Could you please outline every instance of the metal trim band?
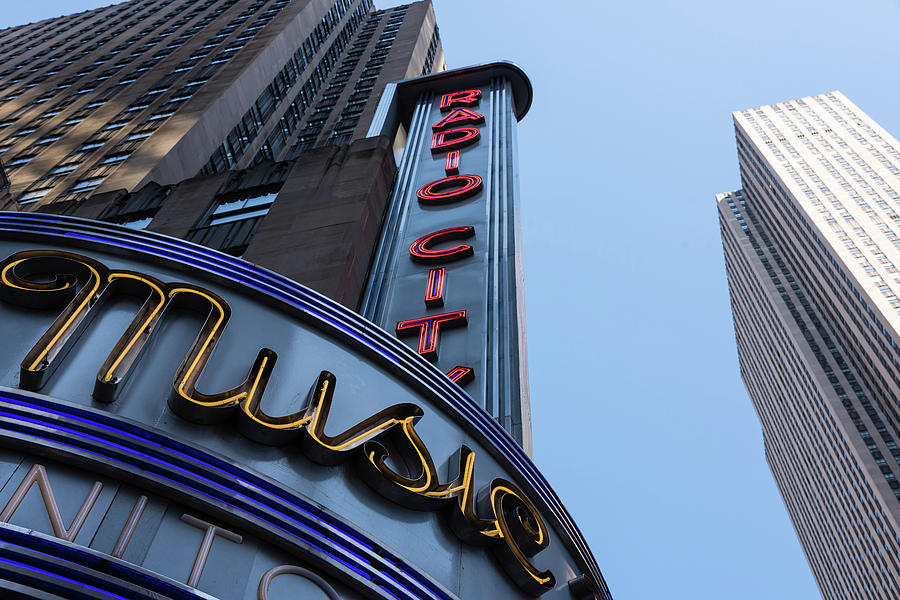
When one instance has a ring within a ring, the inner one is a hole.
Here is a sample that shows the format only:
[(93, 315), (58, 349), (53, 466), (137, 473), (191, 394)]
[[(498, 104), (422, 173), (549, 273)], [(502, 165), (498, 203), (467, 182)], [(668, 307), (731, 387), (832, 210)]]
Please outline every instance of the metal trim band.
[(68, 598), (91, 600), (107, 597), (132, 600), (215, 600), (210, 596), (200, 591), (104, 554), (27, 529), (3, 523), (0, 527), (0, 580), (10, 581), (38, 591), (56, 594)]
[(328, 510), (269, 478), (218, 455), (172, 438), (158, 430), (150, 429), (118, 416), (46, 397), (0, 388), (0, 445), (54, 457), (63, 454), (68, 463), (88, 466), (94, 472), (115, 474), (144, 489), (151, 490), (234, 524), (306, 560), (313, 559), (329, 572), (352, 578), (359, 587), (388, 600), (458, 600), (455, 596), (425, 574), (369, 536)]
[(293, 308), (323, 331), (363, 351), (440, 403), (445, 403), (458, 423), (477, 436), (497, 459), (509, 463), (518, 483), (522, 484), (547, 514), (548, 520), (586, 572), (600, 585), (605, 596), (611, 598), (599, 568), (577, 525), (545, 478), (513, 438), (461, 389), (436, 368), (394, 337), (345, 307), (287, 278), (232, 256), (168, 236), (72, 217), (0, 211), (0, 231), (9, 237), (32, 240), (36, 237), (61, 238), (76, 246), (95, 248), (98, 243), (108, 246), (113, 251), (119, 249), (147, 254), (157, 261), (198, 270), (224, 280), (237, 283), (266, 297)]

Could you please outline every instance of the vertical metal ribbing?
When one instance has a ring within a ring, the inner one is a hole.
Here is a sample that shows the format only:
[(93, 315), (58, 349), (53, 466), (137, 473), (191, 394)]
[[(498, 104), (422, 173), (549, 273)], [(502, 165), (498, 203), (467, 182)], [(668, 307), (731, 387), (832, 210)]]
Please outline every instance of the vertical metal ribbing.
[(380, 240), (360, 311), (363, 316), (384, 328), (387, 324), (383, 323), (386, 301), (391, 291), (388, 285), (391, 275), (396, 269), (396, 261), (402, 253), (397, 250), (401, 242), (401, 232), (404, 230), (409, 211), (408, 204), (414, 196), (410, 191), (418, 169), (420, 153), (426, 137), (423, 133), (427, 128), (427, 120), (430, 106), (433, 100), (433, 94), (429, 92), (420, 97), (412, 118), (398, 176), (383, 225)]
[(508, 259), (509, 241), (507, 233), (507, 223), (509, 204), (507, 177), (509, 173), (506, 138), (505, 133), (509, 100), (504, 79), (495, 79), (491, 85), (496, 89), (497, 104), (495, 129), (497, 133), (496, 145), (498, 162), (497, 167), (497, 211), (495, 217), (498, 228), (497, 285), (495, 291), (498, 307), (504, 307), (504, 311), (498, 311), (497, 322), (498, 371), (497, 392), (500, 402), (500, 421), (506, 430), (510, 430), (510, 406), (514, 399), (511, 393), (514, 386), (510, 378), (509, 363), (515, 350), (508, 335), (508, 323), (511, 311), (515, 310), (514, 305), (509, 305), (507, 292), (509, 263)]
[(499, 165), (501, 161), (497, 149), (500, 100), (498, 96), (495, 79), (491, 84), (489, 115), (488, 141), (489, 153), (488, 158), (486, 211), (488, 230), (486, 251), (488, 256), (484, 311), (485, 317), (485, 346), (487, 350), (484, 399), (484, 409), (502, 424), (502, 398), (497, 387), (500, 381), (499, 364), (500, 360), (498, 335), (499, 301), (498, 289), (499, 239), (497, 228)]
[(509, 87), (504, 79), (494, 79), (491, 83), (489, 136), (488, 195), (486, 206), (489, 226), (488, 237), (488, 274), (485, 291), (486, 339), (487, 354), (485, 390), (485, 409), (518, 439), (521, 440), (521, 412), (519, 404), (519, 361), (518, 312), (520, 306), (516, 292), (516, 248), (514, 183), (510, 180), (514, 174), (509, 164), (513, 159), (509, 136), (512, 116), (512, 106)]
[(519, 197), (517, 124), (513, 110), (514, 101), (511, 87), (507, 87), (508, 94), (506, 129), (506, 144), (510, 168), (507, 180), (509, 197), (508, 201), (509, 213), (507, 230), (510, 237), (510, 261), (507, 272), (510, 277), (509, 306), (515, 306), (515, 310), (510, 312), (510, 342), (515, 350), (515, 356), (510, 358), (511, 380), (514, 386), (512, 392), (514, 400), (512, 407), (513, 422), (510, 431), (530, 456), (531, 452), (531, 422), (529, 385), (527, 363), (527, 347), (525, 329), (524, 275), (522, 251), (521, 225)]
[(501, 238), (500, 270), (499, 302), (504, 309), (500, 315), (501, 370), (500, 393), (503, 400), (502, 425), (521, 441), (519, 362), (518, 315), (519, 305), (516, 294), (516, 277), (517, 244), (515, 227), (516, 201), (514, 180), (514, 166), (510, 134), (513, 122), (511, 90), (506, 80), (497, 80), (499, 103), (498, 141), (501, 175), (499, 185), (500, 212), (498, 216)]
[(504, 401), (502, 417), (504, 427), (513, 434), (516, 439), (521, 439), (521, 433), (517, 432), (514, 418), (518, 401), (518, 375), (514, 367), (518, 362), (518, 342), (514, 334), (518, 307), (513, 294), (515, 259), (515, 238), (510, 229), (511, 219), (515, 210), (515, 197), (510, 185), (511, 176), (509, 134), (512, 101), (509, 88), (505, 80), (498, 80), (501, 97), (500, 107), (501, 119), (499, 126), (501, 134), (499, 144), (503, 170), (500, 182), (500, 197), (503, 201), (500, 217), (502, 236), (502, 268), (501, 273), (502, 285), (499, 291), (501, 296), (501, 306), (506, 307), (501, 325), (504, 348), (501, 357), (503, 364), (503, 374), (501, 394)]

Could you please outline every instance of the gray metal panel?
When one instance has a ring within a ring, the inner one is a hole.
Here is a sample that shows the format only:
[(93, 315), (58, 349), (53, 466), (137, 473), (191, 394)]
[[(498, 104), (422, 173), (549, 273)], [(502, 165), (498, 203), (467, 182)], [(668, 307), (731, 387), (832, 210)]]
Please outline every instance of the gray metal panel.
[(376, 137), (384, 135), (392, 137), (397, 130), (399, 117), (397, 104), (395, 98), (397, 83), (390, 83), (386, 85), (375, 111), (368, 131), (365, 137)]

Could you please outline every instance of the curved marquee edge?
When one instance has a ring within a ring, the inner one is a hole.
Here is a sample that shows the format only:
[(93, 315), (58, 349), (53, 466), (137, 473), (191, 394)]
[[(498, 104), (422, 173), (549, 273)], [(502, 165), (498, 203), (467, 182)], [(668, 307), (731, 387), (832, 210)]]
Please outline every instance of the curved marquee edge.
[(367, 133), (367, 138), (383, 135), (393, 138), (400, 123), (408, 129), (418, 100), (423, 93), (438, 93), (457, 91), (462, 88), (484, 85), (497, 77), (509, 82), (512, 92), (512, 106), (517, 121), (521, 121), (530, 109), (533, 98), (533, 87), (527, 74), (520, 66), (510, 61), (502, 60), (489, 63), (479, 64), (388, 83), (382, 95)]
[(458, 422), (483, 441), (496, 458), (509, 463), (518, 475), (517, 480), (534, 493), (533, 499), (549, 513), (550, 523), (561, 535), (562, 540), (580, 561), (582, 567), (598, 584), (607, 600), (611, 597), (601, 572), (580, 530), (549, 483), (514, 439), (458, 386), (437, 369), (396, 338), (354, 312), (328, 298), (285, 277), (248, 262), (202, 246), (160, 234), (74, 217), (0, 211), (0, 231), (27, 237), (42, 236), (65, 239), (74, 245), (89, 246), (103, 244), (111, 249), (146, 254), (156, 260), (194, 269), (237, 284), (294, 308), (315, 321), (330, 334), (365, 352), (448, 406)]
[(67, 464), (82, 465), (97, 473), (111, 473), (136, 486), (216, 516), (332, 573), (354, 581), (359, 588), (386, 600), (459, 600), (456, 596), (393, 551), (332, 512), (272, 479), (211, 452), (171, 438), (162, 431), (145, 427), (132, 420), (37, 394), (25, 393), (0, 387), (0, 445), (54, 458), (63, 455)]
[(478, 64), (421, 76), (396, 82), (402, 112), (411, 113), (407, 105), (415, 102), (423, 91), (432, 91), (446, 89), (452, 92), (454, 87), (476, 85), (480, 82), (488, 81), (496, 77), (504, 78), (510, 82), (513, 92), (513, 104), (517, 121), (521, 121), (530, 109), (533, 99), (533, 87), (529, 77), (522, 67), (511, 61), (501, 60), (488, 63)]
[(212, 596), (190, 587), (102, 553), (31, 530), (4, 523), (0, 525), (0, 581), (13, 582), (35, 592), (50, 593), (67, 598), (126, 598), (130, 600), (215, 600)]

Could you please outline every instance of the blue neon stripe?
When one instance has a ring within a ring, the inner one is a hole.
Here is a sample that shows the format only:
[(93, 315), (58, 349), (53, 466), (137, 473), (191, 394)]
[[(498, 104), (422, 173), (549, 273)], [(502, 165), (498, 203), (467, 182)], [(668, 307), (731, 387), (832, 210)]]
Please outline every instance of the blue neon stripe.
[(26, 569), (33, 572), (38, 573), (47, 578), (63, 581), (77, 585), (83, 588), (98, 592), (106, 596), (122, 600), (132, 600), (125, 597), (74, 579), (69, 578), (57, 573), (38, 568), (34, 566), (4, 558), (0, 558), (0, 562)]
[[(310, 505), (293, 495), (284, 494), (283, 490), (274, 488), (267, 491), (306, 515), (328, 530), (351, 540), (357, 545), (374, 552), (372, 545), (364, 539), (360, 533), (352, 533), (319, 511), (313, 512)], [(266, 491), (262, 487), (249, 483), (247, 473), (240, 469), (224, 463), (231, 468), (227, 471), (213, 464), (214, 457), (195, 451), (199, 459), (159, 443), (150, 441), (152, 445), (182, 456), (194, 462), (201, 461), (203, 466), (220, 472), (235, 478), (241, 483), (258, 491), (263, 498)], [(123, 435), (140, 442), (149, 439), (126, 431), (68, 413), (33, 404), (6, 396), (0, 398), (8, 403), (49, 413)], [(174, 467), (184, 473), (208, 481), (211, 485), (227, 489), (224, 485), (213, 480), (199, 475), (196, 471), (167, 461), (123, 446), (105, 438), (99, 438), (75, 429), (64, 427), (54, 421), (54, 426), (61, 431), (66, 431), (73, 435), (94, 439), (111, 446), (125, 449), (129, 453), (141, 456), (153, 461)], [(244, 494), (237, 493), (265, 509), (272, 510), (284, 518), (314, 533), (319, 533), (306, 525)], [(416, 579), (399, 566), (387, 561), (401, 573), (407, 576), (411, 582), (420, 586), (424, 583)], [(10, 416), (39, 425), (45, 425), (43, 422), (16, 415), (11, 415), (0, 411), (0, 415)], [(442, 595), (441, 591), (426, 585), (429, 591)], [(351, 552), (356, 559), (366, 562), (364, 558)], [(279, 528), (286, 533), (293, 535), (289, 531)]]
[[(385, 572), (376, 571), (366, 558), (322, 532), (279, 511), (270, 506), (255, 501), (235, 490), (228, 490), (277, 515), (298, 529), (307, 531), (312, 535), (318, 537), (324, 534), (325, 540), (343, 552), (347, 560), (321, 547), (305, 536), (286, 529), (273, 522), (264, 514), (259, 514), (245, 506), (239, 506), (229, 502), (228, 498), (209, 493), (184, 481), (174, 479), (144, 465), (136, 465), (121, 459), (121, 455), (98, 452), (89, 447), (76, 445), (63, 440), (75, 441), (73, 437), (94, 440), (98, 443), (119, 449), (126, 454), (136, 455), (156, 463), (160, 463), (208, 482), (215, 487), (225, 487), (197, 473), (110, 441), (61, 425), (55, 418), (43, 421), (0, 410), (0, 416), (28, 423), (43, 428), (56, 428), (60, 433), (50, 439), (57, 445), (93, 455), (106, 463), (115, 462), (130, 470), (134, 469), (151, 474), (178, 487), (187, 489), (193, 493), (227, 505), (254, 518), (263, 520), (270, 526), (311, 546), (369, 580), (389, 580), (399, 586), (400, 590), (409, 592), (407, 588)], [(428, 581), (419, 579), (388, 562), (430, 598), (450, 598), (446, 594), (430, 585)], [(303, 511), (327, 529), (337, 529), (343, 535), (364, 548), (370, 548), (342, 528), (338, 528), (307, 511)], [(26, 427), (24, 433), (47, 440), (47, 434), (39, 435)], [(352, 560), (370, 572), (365, 572), (347, 561)], [(51, 411), (58, 416), (66, 417), (65, 412)], [(423, 597), (410, 592), (412, 599)], [(386, 592), (390, 590), (379, 584)]]
[[(85, 568), (116, 577), (119, 581), (140, 586), (141, 590), (127, 600), (142, 598), (159, 598), (159, 594), (164, 594), (168, 597), (195, 600), (206, 595), (190, 589), (186, 589), (136, 568), (131, 568), (121, 561), (92, 551), (80, 550), (72, 545), (47, 538), (24, 529), (20, 531), (13, 526), (2, 524), (0, 528), (0, 549), (3, 553), (15, 555), (15, 550), (10, 551), (10, 547), (21, 549), (18, 558), (23, 561), (30, 560), (36, 564), (30, 564), (6, 559), (8, 563), (16, 564), (45, 575), (49, 572), (34, 565), (55, 566), (52, 561), (64, 561), (71, 566), (63, 567), (64, 573), (75, 573), (90, 581), (98, 582), (101, 578), (78, 570)], [(54, 578), (76, 583), (80, 588), (86, 587), (119, 597), (113, 592), (92, 586), (81, 581), (72, 579), (57, 571), (49, 571)], [(109, 586), (121, 589), (123, 585), (110, 582)], [(38, 581), (45, 581), (45, 576)]]
[[(104, 438), (99, 438), (75, 429), (63, 426), (54, 421), (54, 427), (69, 434), (89, 439), (93, 439), (110, 446), (122, 449), (127, 453), (140, 456), (157, 463), (170, 466), (190, 476), (201, 479), (218, 488), (232, 491), (245, 498), (250, 502), (276, 513), (280, 516), (298, 526), (320, 535), (323, 533), (318, 532), (307, 525), (294, 519), (282, 512), (275, 510), (269, 505), (263, 503), (211, 479), (204, 477), (191, 468), (185, 468), (160, 458), (126, 447)], [(282, 490), (270, 490), (280, 500), (284, 501), (294, 508), (305, 514), (320, 526), (335, 534), (352, 540), (356, 545), (373, 552), (372, 546), (361, 538), (361, 534), (348, 532), (346, 528), (329, 519), (318, 510), (316, 514), (304, 507), (305, 502), (293, 495), (286, 499), (283, 493), (279, 494)], [(4, 400), (8, 403), (26, 407), (33, 407), (43, 412), (48, 412), (64, 418), (72, 418), (90, 425), (94, 423), (79, 417), (71, 417), (68, 413), (52, 410), (9, 398), (0, 396)], [(38, 425), (45, 426), (45, 422), (18, 415), (14, 415), (0, 411), (0, 415), (15, 418)], [(202, 467), (210, 467), (215, 470), (225, 472), (209, 462), (201, 458)], [(417, 584), (422, 586), (422, 582), (410, 576), (399, 567), (392, 565)], [(348, 550), (353, 557), (363, 562), (367, 562), (364, 558)], [(232, 473), (246, 474), (239, 469), (231, 468)], [(261, 488), (250, 484), (249, 485), (262, 493), (266, 492)], [(101, 425), (104, 429), (115, 431), (121, 431), (114, 428)], [(131, 434), (125, 434), (140, 441), (141, 437)], [(440, 591), (428, 586), (431, 591), (437, 592), (440, 596)], [(280, 529), (286, 533), (293, 535), (288, 530)], [(187, 454), (173, 451), (189, 458)], [(265, 496), (260, 495), (265, 501)], [(326, 538), (329, 535), (325, 531)], [(161, 447), (160, 443), (155, 445)], [(238, 480), (245, 483), (245, 480)], [(259, 517), (254, 512), (254, 516)]]

